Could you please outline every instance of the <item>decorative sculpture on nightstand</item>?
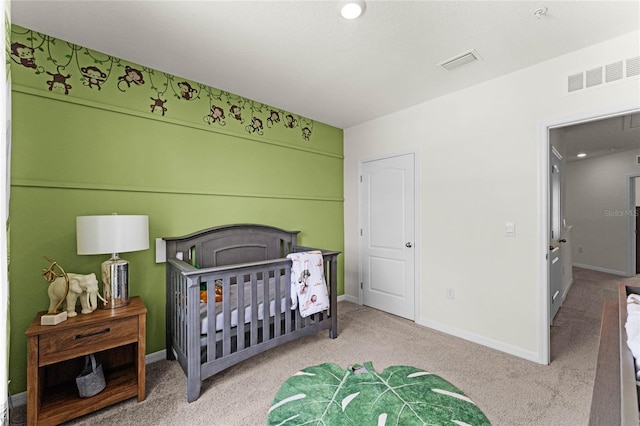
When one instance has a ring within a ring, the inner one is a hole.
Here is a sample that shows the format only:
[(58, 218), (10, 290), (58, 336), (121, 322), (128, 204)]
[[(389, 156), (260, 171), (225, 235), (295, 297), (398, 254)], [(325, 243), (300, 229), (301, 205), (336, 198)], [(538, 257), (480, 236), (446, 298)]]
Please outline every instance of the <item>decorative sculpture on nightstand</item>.
[[(55, 260), (46, 258), (51, 264), (49, 268), (43, 270), (43, 276), (49, 284), (48, 293), (50, 303), (47, 315), (42, 316), (41, 325), (54, 325), (63, 321), (70, 317), (77, 316), (76, 303), (79, 297), (82, 309), (81, 314), (88, 314), (94, 311), (97, 307), (97, 300), (98, 296), (103, 302), (107, 302), (99, 295), (98, 282), (94, 273), (83, 275), (84, 274), (66, 273)], [(64, 301), (66, 303), (64, 312), (58, 313), (58, 309)], [(62, 274), (55, 271), (56, 267)]]
[[(65, 311), (58, 313), (58, 309), (67, 296), (69, 289), (69, 280), (68, 276), (62, 267), (53, 259), (44, 256), (45, 260), (49, 261), (50, 265), (47, 269), (43, 269), (42, 272), (43, 277), (50, 285), (58, 279), (63, 279), (60, 282), (64, 287), (62, 296), (54, 300), (49, 291), (50, 303), (48, 313), (41, 316), (41, 325), (55, 325), (67, 320), (67, 312)], [(55, 271), (57, 267), (59, 272)]]

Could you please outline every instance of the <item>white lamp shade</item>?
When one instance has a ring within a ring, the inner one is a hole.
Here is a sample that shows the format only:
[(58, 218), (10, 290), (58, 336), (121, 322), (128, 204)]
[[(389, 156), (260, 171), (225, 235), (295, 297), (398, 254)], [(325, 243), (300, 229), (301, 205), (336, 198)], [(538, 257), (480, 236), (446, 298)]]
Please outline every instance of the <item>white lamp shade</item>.
[(95, 215), (93, 216), (80, 216), (76, 218), (77, 250), (78, 255), (107, 254), (130, 252), (149, 249), (148, 216), (144, 215)]

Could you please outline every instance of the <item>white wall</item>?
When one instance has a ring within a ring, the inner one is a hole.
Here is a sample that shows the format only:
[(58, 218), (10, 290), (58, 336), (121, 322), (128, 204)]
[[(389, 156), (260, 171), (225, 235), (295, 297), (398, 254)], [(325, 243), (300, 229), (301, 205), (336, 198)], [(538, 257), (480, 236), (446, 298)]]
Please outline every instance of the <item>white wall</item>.
[[(545, 127), (550, 124), (639, 106), (640, 78), (631, 78), (596, 89), (589, 89), (569, 95), (565, 93), (566, 77), (571, 74), (638, 55), (640, 32), (635, 32), (490, 81), (345, 130), (345, 290), (348, 295), (358, 297), (358, 165), (360, 161), (410, 151), (418, 152), (419, 200), (417, 249), (419, 253), (419, 303), (416, 322), (532, 360), (546, 363), (548, 334), (543, 327), (543, 275), (544, 243), (540, 240), (543, 208), (540, 171), (547, 160), (540, 154), (547, 142)], [(505, 225), (508, 221), (516, 223), (516, 237), (505, 237)], [(446, 287), (455, 289), (455, 300), (446, 299)]]
[[(568, 163), (566, 167), (566, 223), (573, 225), (573, 237), (572, 258), (575, 265), (581, 266), (616, 274), (626, 275), (627, 231), (628, 216), (636, 213), (628, 211), (627, 174), (640, 173), (640, 168), (636, 163), (636, 155), (640, 155), (640, 148)], [(582, 246), (582, 253), (578, 250)]]

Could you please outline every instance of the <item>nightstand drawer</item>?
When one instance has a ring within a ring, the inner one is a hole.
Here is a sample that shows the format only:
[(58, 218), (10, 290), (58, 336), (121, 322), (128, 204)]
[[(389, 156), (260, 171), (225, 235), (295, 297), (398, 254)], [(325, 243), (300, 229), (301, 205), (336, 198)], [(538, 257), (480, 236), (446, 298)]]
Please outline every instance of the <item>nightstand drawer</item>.
[(63, 360), (101, 351), (138, 341), (138, 317), (131, 317), (118, 320), (95, 324), (89, 324), (39, 336), (39, 359), (38, 364), (41, 366), (59, 362)]

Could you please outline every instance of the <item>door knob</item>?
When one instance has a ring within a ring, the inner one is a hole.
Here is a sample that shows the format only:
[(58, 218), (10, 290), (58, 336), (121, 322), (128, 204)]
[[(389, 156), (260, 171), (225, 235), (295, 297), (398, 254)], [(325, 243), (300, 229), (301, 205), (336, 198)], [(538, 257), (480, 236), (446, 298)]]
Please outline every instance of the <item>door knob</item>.
[(404, 245), (408, 248), (411, 248), (412, 247), (412, 243), (410, 242), (408, 242)]
[(566, 243), (566, 239), (559, 239), (558, 242), (561, 243)]

